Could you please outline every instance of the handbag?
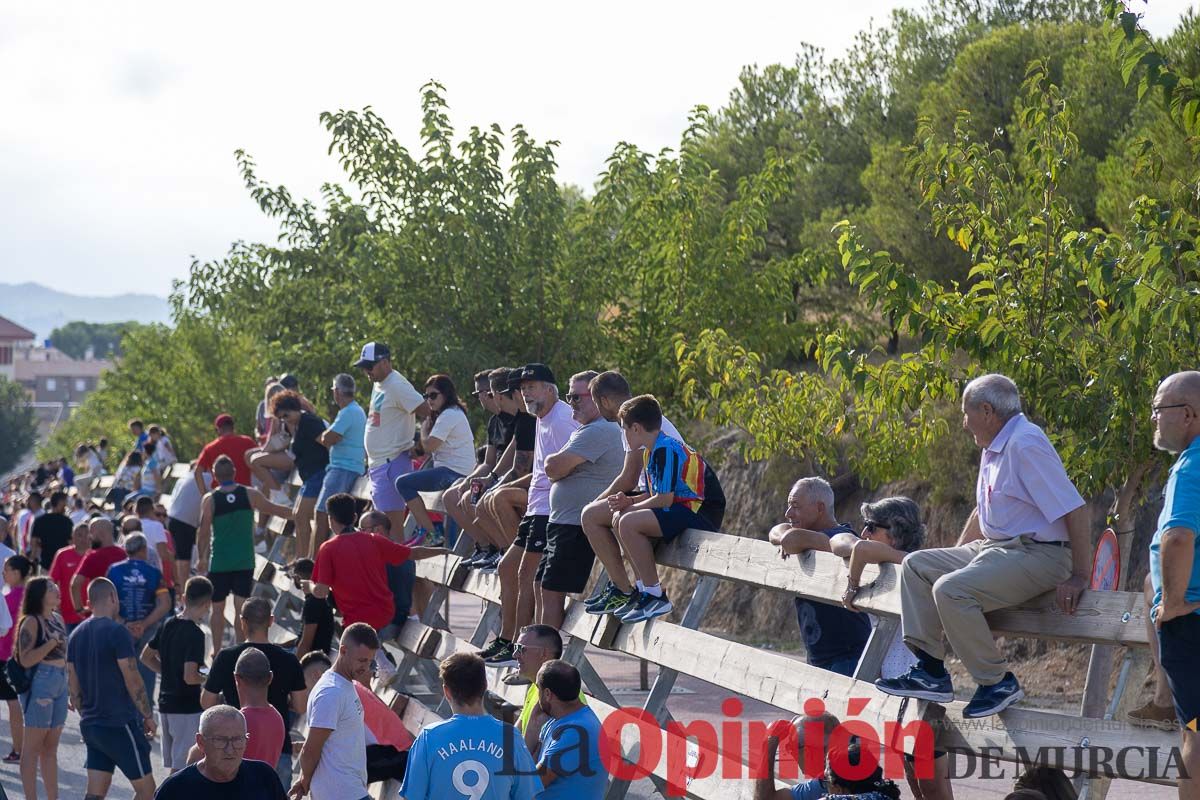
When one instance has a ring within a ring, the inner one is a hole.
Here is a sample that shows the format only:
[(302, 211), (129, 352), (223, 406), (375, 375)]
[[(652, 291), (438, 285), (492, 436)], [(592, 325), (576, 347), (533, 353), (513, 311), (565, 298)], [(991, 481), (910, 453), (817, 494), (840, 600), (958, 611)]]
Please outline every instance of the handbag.
[[(8, 683), (16, 693), (21, 694), (27, 693), (31, 690), (33, 677), (39, 665), (36, 664), (28, 669), (21, 665), (17, 652), (14, 652), (14, 657), (8, 660), (5, 667)], [(35, 622), (38, 626), (37, 640), (41, 638), (41, 622), (35, 618)]]

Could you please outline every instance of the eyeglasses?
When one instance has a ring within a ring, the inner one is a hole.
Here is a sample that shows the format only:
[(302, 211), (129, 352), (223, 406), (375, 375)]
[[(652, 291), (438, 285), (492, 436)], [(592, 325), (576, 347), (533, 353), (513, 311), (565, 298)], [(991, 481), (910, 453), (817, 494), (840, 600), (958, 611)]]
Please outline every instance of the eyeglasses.
[(429, 392), (423, 395), (426, 400), (431, 400), (440, 397), (442, 393), (436, 392)]
[(229, 748), (240, 750), (246, 747), (248, 739), (248, 734), (245, 735), (232, 737), (218, 736), (202, 736), (208, 744), (217, 749), (223, 750)]
[(1168, 404), (1152, 406), (1152, 411), (1151, 416), (1156, 417), (1160, 416), (1162, 411), (1175, 408), (1179, 408), (1190, 407), (1190, 404), (1186, 403), (1178, 403), (1176, 404)]
[(564, 396), (564, 400), (571, 405), (575, 405), (583, 401), (589, 395), (569, 393)]
[(533, 649), (547, 649), (543, 646), (533, 645), (528, 645), (517, 643), (513, 645), (514, 655), (523, 653)]
[(862, 529), (866, 532), (873, 532), (877, 529), (890, 530), (890, 525), (880, 523), (873, 521), (865, 521)]

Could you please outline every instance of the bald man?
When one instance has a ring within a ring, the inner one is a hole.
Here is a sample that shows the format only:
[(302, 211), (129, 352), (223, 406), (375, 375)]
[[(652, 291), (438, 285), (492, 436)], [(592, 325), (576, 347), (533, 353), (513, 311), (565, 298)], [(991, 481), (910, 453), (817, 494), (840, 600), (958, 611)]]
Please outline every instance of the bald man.
[(201, 717), (199, 731), (196, 735), (196, 746), (203, 755), (199, 761), (167, 779), (156, 796), (157, 800), (192, 800), (196, 798), (219, 797), (225, 800), (285, 800), (286, 793), (275, 771), (266, 762), (244, 759), (247, 736), (246, 721), (241, 711), (229, 705), (217, 705), (206, 710)]
[(1194, 776), (1200, 774), (1200, 733), (1196, 733), (1200, 718), (1200, 682), (1195, 671), (1196, 655), (1200, 650), (1200, 476), (1200, 372), (1189, 371), (1172, 374), (1159, 385), (1154, 397), (1151, 417), (1154, 424), (1154, 447), (1179, 456), (1171, 469), (1163, 495), (1164, 503), (1150, 548), (1150, 573), (1154, 595), (1151, 616), (1158, 632), (1159, 660), (1168, 680), (1181, 728), (1181, 769), (1194, 778), (1178, 781), (1178, 795), (1181, 800), (1200, 800), (1200, 782)]

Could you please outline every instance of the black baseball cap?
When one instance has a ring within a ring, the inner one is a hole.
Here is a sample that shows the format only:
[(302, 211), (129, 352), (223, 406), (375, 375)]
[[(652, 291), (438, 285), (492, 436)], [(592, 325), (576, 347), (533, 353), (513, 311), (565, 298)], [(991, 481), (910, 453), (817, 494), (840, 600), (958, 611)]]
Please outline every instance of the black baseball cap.
[(368, 342), (362, 349), (359, 360), (352, 365), (359, 368), (364, 368), (373, 366), (380, 361), (386, 358), (390, 358), (390, 350), (386, 344), (375, 342)]
[(540, 381), (556, 385), (555, 376), (547, 365), (539, 363), (530, 363), (510, 374), (509, 383), (510, 388), (519, 388), (521, 383), (525, 381)]
[(278, 383), (282, 385), (285, 389), (294, 391), (298, 389), (299, 384), (298, 379), (295, 375), (289, 373), (283, 375), (278, 378)]

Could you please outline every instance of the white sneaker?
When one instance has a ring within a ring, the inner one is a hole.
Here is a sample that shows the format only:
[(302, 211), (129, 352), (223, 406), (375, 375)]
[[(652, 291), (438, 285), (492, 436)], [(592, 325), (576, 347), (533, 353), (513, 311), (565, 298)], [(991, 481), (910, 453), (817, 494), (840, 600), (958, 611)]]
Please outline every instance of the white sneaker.
[(291, 500), (285, 491), (281, 489), (276, 489), (271, 491), (270, 498), (271, 502), (280, 505), (285, 505), (290, 506), (292, 502)]

